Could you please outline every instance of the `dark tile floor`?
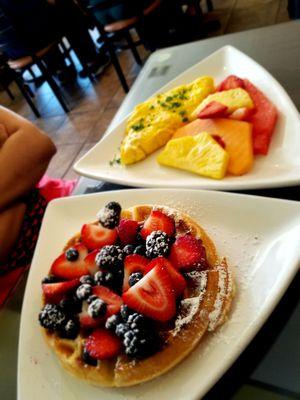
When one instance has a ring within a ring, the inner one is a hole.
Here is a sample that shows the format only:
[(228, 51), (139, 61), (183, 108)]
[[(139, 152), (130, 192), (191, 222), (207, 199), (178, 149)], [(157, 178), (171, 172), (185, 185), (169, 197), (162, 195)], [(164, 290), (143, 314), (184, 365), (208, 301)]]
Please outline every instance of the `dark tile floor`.
[[(102, 136), (123, 100), (125, 95), (120, 86), (113, 67), (109, 66), (94, 85), (87, 79), (78, 79), (76, 85), (64, 90), (67, 99), (73, 110), (67, 115), (62, 110), (47, 84), (43, 84), (36, 92), (36, 102), (43, 118), (36, 119), (15, 86), (11, 84), (11, 89), (16, 97), (15, 101), (10, 101), (5, 93), (0, 93), (0, 104), (8, 107), (34, 122), (52, 138), (57, 146), (57, 153), (50, 163), (48, 174), (53, 177), (63, 177), (72, 178), (76, 176), (71, 167), (75, 160), (93, 146)], [(287, 8), (287, 0), (213, 0), (215, 8), (212, 13), (206, 14), (207, 19), (219, 19), (221, 28), (208, 35), (213, 36), (269, 25), (288, 20)], [(126, 51), (119, 56), (129, 83), (133, 83), (141, 68), (135, 63), (130, 53)], [(139, 50), (144, 61), (149, 54), (141, 46)], [(205, 5), (206, 1), (201, 1)]]

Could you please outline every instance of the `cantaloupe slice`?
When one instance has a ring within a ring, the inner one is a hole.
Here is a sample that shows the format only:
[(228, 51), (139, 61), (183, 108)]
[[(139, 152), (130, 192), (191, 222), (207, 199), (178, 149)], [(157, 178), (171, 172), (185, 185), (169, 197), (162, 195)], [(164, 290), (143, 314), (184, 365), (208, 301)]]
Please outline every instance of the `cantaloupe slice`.
[(252, 124), (246, 122), (227, 119), (221, 119), (198, 119), (177, 130), (172, 138), (178, 138), (184, 136), (193, 136), (205, 131), (213, 135), (219, 135), (225, 144), (225, 149), (229, 155), (229, 161), (227, 169), (227, 172), (236, 175), (241, 175), (246, 173), (252, 168), (253, 162), (252, 130)]

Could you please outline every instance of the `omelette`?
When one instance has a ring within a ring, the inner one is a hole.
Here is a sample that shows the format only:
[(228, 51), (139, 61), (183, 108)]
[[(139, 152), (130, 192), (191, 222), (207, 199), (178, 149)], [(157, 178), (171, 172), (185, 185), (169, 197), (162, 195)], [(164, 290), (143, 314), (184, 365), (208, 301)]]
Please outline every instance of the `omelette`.
[(176, 130), (194, 118), (192, 113), (206, 97), (215, 91), (213, 78), (209, 76), (203, 76), (188, 84), (174, 88), (165, 93), (159, 94), (151, 98), (147, 101), (136, 106), (133, 112), (128, 119), (126, 127), (126, 134), (121, 144), (120, 153), (122, 165), (127, 165), (135, 163), (144, 159), (150, 154), (163, 146), (169, 141)]

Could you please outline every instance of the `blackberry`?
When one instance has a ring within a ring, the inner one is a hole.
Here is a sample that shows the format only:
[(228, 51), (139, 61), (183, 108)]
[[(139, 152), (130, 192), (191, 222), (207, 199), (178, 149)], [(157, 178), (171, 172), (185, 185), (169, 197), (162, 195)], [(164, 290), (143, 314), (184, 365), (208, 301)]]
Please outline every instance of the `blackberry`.
[(61, 338), (74, 339), (77, 337), (80, 329), (79, 321), (77, 319), (73, 318), (68, 320), (67, 320), (63, 327), (59, 329), (58, 334)]
[(61, 300), (59, 304), (59, 305), (64, 312), (70, 314), (75, 314), (81, 312), (82, 304), (80, 300), (75, 296), (71, 297), (67, 297)]
[(146, 253), (146, 249), (144, 245), (140, 245), (136, 247), (133, 253), (135, 254), (139, 254), (140, 255), (145, 256)]
[(88, 284), (82, 284), (77, 288), (76, 292), (76, 295), (79, 300), (84, 300), (86, 299), (91, 295), (92, 291), (92, 286)]
[(100, 223), (103, 227), (110, 229), (112, 229), (118, 226), (120, 218), (121, 206), (116, 202), (110, 202), (98, 212), (97, 216)]
[(60, 306), (52, 304), (46, 304), (43, 308), (39, 314), (39, 321), (42, 327), (43, 327), (50, 330), (57, 330), (61, 329), (64, 325), (66, 321), (66, 315)]
[(95, 261), (97, 266), (99, 267), (112, 268), (116, 269), (121, 267), (123, 262), (124, 255), (122, 250), (119, 246), (113, 245), (106, 245), (108, 246), (104, 246), (96, 256)]
[(81, 355), (82, 360), (87, 364), (93, 366), (97, 366), (97, 360), (93, 358), (90, 356), (88, 351), (84, 348)]
[(118, 324), (120, 324), (122, 320), (120, 315), (118, 314), (114, 314), (107, 319), (105, 324), (105, 328), (112, 331), (115, 331)]
[(97, 285), (109, 286), (110, 287), (114, 286), (115, 281), (115, 277), (114, 274), (108, 271), (99, 271), (95, 274), (94, 278)]
[(126, 256), (127, 255), (133, 254), (133, 253), (135, 249), (135, 247), (133, 245), (129, 244), (127, 245), (123, 248), (123, 251)]
[(99, 298), (97, 298), (90, 303), (88, 309), (88, 314), (93, 318), (95, 318), (100, 317), (105, 315), (107, 309), (107, 305), (104, 301)]
[(159, 345), (158, 336), (151, 333), (149, 334), (144, 333), (143, 335), (134, 333), (134, 331), (130, 330), (124, 335), (123, 343), (125, 350), (126, 355), (133, 358), (141, 359), (150, 356), (158, 350), (158, 343)]
[(128, 282), (130, 287), (134, 286), (135, 284), (143, 278), (143, 274), (140, 272), (134, 272), (136, 273), (132, 273), (129, 278)]
[(80, 283), (84, 284), (88, 284), (92, 286), (93, 286), (95, 282), (94, 281), (93, 277), (89, 275), (84, 275), (82, 276), (81, 276), (79, 280), (80, 280)]
[(117, 325), (115, 331), (116, 335), (120, 337), (124, 337), (125, 334), (129, 331), (130, 331), (130, 328), (128, 324), (124, 323), (121, 323)]
[(157, 230), (159, 231), (154, 231), (149, 235), (147, 236), (146, 243), (146, 257), (151, 258), (155, 258), (161, 256), (166, 256), (169, 254), (170, 250), (170, 240), (168, 236), (165, 232), (161, 231)]
[(151, 330), (151, 324), (150, 320), (145, 317), (144, 315), (137, 313), (133, 313), (128, 317), (127, 322), (130, 327), (131, 330), (137, 330), (142, 331)]
[(43, 284), (47, 284), (54, 283), (58, 282), (58, 278), (56, 276), (52, 275), (49, 275), (43, 278), (41, 283)]
[(67, 260), (73, 262), (71, 261), (76, 261), (78, 259), (79, 255), (79, 253), (77, 249), (70, 247), (72, 248), (70, 248), (65, 252), (66, 258)]
[(124, 321), (127, 321), (128, 317), (134, 312), (126, 305), (122, 305), (120, 310), (120, 314), (121, 316)]

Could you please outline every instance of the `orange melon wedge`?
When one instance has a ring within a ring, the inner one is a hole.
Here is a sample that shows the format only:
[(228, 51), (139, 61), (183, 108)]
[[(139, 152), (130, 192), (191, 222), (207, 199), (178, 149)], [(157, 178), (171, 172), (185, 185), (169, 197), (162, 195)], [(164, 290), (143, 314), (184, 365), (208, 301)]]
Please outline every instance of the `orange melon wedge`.
[(214, 119), (198, 119), (178, 129), (174, 134), (172, 139), (184, 136), (193, 136), (205, 131), (212, 135), (217, 135), (222, 139), (225, 144), (225, 149), (229, 155), (229, 161), (227, 169), (227, 172), (234, 175), (242, 175), (249, 171), (252, 167), (253, 163), (252, 127), (253, 126), (249, 122), (218, 118)]

